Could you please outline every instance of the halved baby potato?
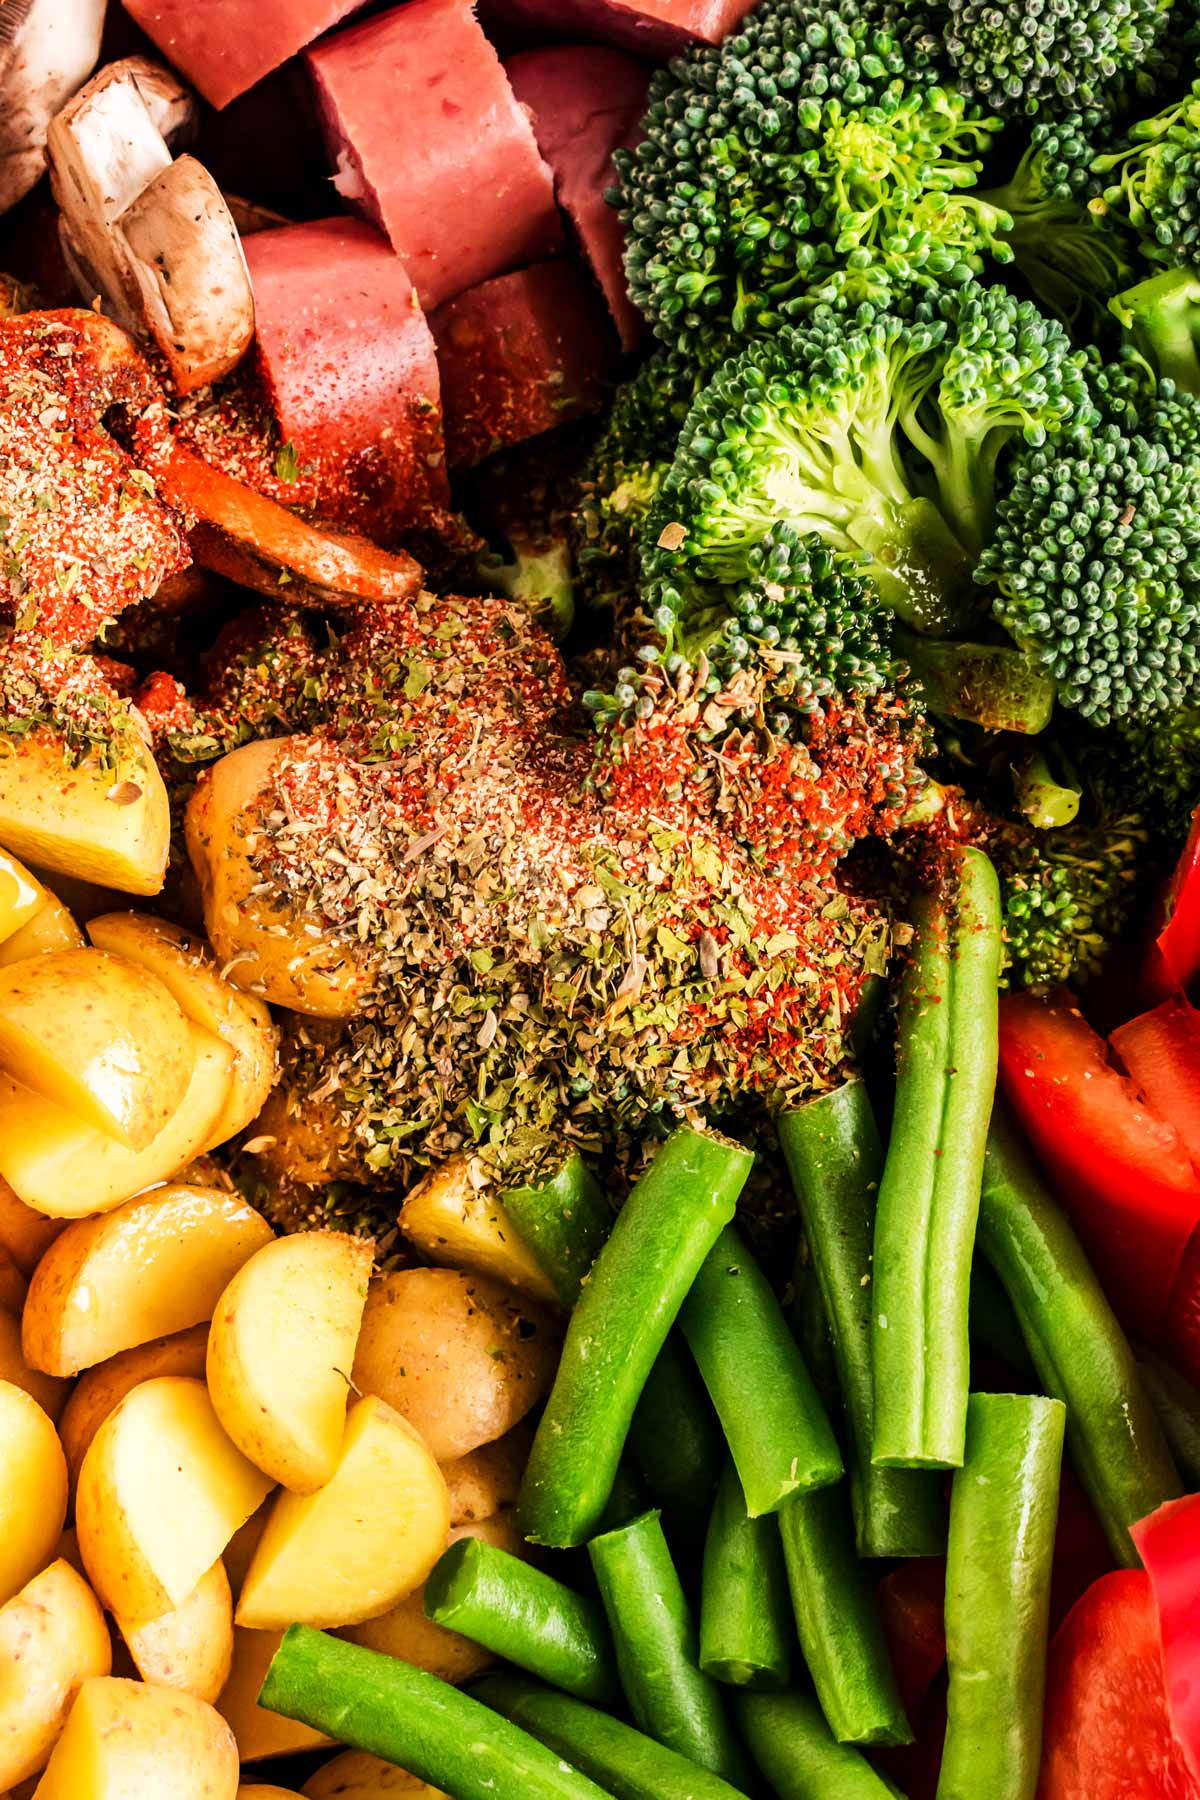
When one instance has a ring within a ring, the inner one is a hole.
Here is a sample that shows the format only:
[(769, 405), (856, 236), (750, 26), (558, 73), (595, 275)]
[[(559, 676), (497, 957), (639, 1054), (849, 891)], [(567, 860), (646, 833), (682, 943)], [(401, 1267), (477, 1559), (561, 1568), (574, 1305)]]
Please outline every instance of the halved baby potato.
[(115, 1677), (96, 1677), (83, 1682), (37, 1790), (38, 1800), (171, 1800), (236, 1800), (239, 1777), (237, 1748), (227, 1724), (211, 1706), (179, 1690)]
[(233, 1648), (232, 1595), (224, 1566), (219, 1558), (200, 1580), (182, 1604), (149, 1621), (126, 1623), (118, 1615), (115, 1622), (143, 1679), (158, 1685), (176, 1688), (208, 1702), (216, 1702), (229, 1677)]
[(78, 949), (85, 946), (84, 935), (68, 909), (58, 897), (44, 889), (44, 902), (38, 911), (22, 926), (0, 942), (0, 969), (30, 957), (55, 951)]
[(22, 1320), (24, 1352), (32, 1367), (67, 1377), (132, 1347), (183, 1330), (210, 1318), (226, 1285), (255, 1252), (275, 1241), (270, 1224), (235, 1192), (167, 1184), (95, 1217), (73, 1221), (45, 1253), (31, 1280)]
[(234, 1057), (226, 1044), (188, 1021), (194, 1057), (191, 1080), (180, 1106), (151, 1143), (139, 1151), (132, 1151), (0, 1071), (0, 1174), (24, 1204), (53, 1218), (76, 1218), (108, 1210), (154, 1184), (172, 1178), (198, 1154), (216, 1143), (215, 1130), (227, 1106)]
[(239, 1453), (222, 1431), (202, 1381), (170, 1376), (154, 1378), (133, 1389), (99, 1428), (82, 1462), (76, 1494), (76, 1526), (85, 1567), (98, 1596), (116, 1616), (134, 1625), (159, 1616), (184, 1602), (220, 1555), (238, 1527), (255, 1511), (272, 1484)]
[(406, 1195), (397, 1221), (403, 1234), (435, 1263), (487, 1275), (552, 1306), (559, 1304), (555, 1287), (512, 1226), (495, 1193), (476, 1189), (470, 1178), (470, 1161), (466, 1156), (454, 1156), (432, 1170)]
[(30, 1366), (23, 1355), (20, 1321), (6, 1310), (0, 1310), (0, 1379), (23, 1389), (30, 1394), (51, 1420), (57, 1423), (65, 1407), (70, 1390), (69, 1383)]
[(350, 1374), (373, 1261), (373, 1244), (347, 1234), (313, 1231), (272, 1239), (247, 1260), (222, 1294), (214, 1312), (208, 1340), (207, 1375), (210, 1397), (224, 1429), (246, 1457), (294, 1493), (312, 1493), (330, 1480), (337, 1465), (345, 1424)]
[(66, 1560), (56, 1560), (34, 1577), (0, 1609), (0, 1783), (6, 1788), (33, 1775), (45, 1765), (81, 1683), (89, 1677), (107, 1675), (111, 1668), (111, 1642), (102, 1609), (87, 1583)]
[(203, 939), (176, 924), (145, 914), (126, 912), (102, 914), (88, 922), (87, 935), (97, 948), (123, 957), (159, 978), (188, 1018), (226, 1043), (234, 1054), (231, 1089), (225, 1114), (219, 1122), (220, 1142), (235, 1135), (256, 1117), (271, 1090), (277, 1074), (278, 1032), (265, 1001), (239, 990), (222, 976), (212, 952)]
[(282, 1631), (257, 1631), (235, 1626), (232, 1667), (229, 1678), (216, 1706), (233, 1730), (243, 1764), (327, 1746), (332, 1740), (304, 1724), (258, 1706), (258, 1699), (268, 1667), (281, 1643)]
[(194, 1052), (185, 1016), (162, 982), (123, 959), (87, 947), (26, 959), (0, 970), (0, 1068), (46, 1099), (133, 1151), (145, 1150), (178, 1108), (191, 1080)]
[(204, 1378), (208, 1324), (202, 1324), (185, 1331), (136, 1346), (86, 1370), (73, 1387), (58, 1424), (72, 1488), (76, 1484), (83, 1459), (99, 1427), (132, 1389), (155, 1377), (167, 1375)]
[(20, 861), (5, 850), (0, 848), (0, 943), (5, 942), (34, 918), (43, 905), (46, 893), (42, 885)]
[(489, 1519), (515, 1503), (532, 1441), (532, 1432), (527, 1424), (520, 1424), (504, 1436), (461, 1457), (440, 1465), (447, 1485), (452, 1527), (473, 1524)]
[(169, 799), (152, 753), (129, 717), (129, 728), (112, 736), (108, 759), (98, 754), (72, 765), (60, 738), (48, 728), (31, 731), (18, 741), (6, 739), (0, 749), (0, 841), (11, 853), (47, 870), (58, 871), (129, 894), (153, 895), (161, 889), (168, 861), (171, 828)]
[(336, 1470), (326, 1486), (310, 1495), (279, 1493), (244, 1580), (236, 1614), (238, 1624), (268, 1631), (296, 1622), (317, 1626), (350, 1625), (386, 1612), (422, 1582), (446, 1546), (450, 1522), (446, 1485), (421, 1436), (396, 1412), (376, 1397), (365, 1397), (351, 1408)]
[(306, 1800), (390, 1800), (391, 1796), (404, 1794), (411, 1800), (450, 1800), (442, 1791), (434, 1789), (410, 1773), (365, 1752), (347, 1751), (325, 1764), (310, 1777), (301, 1791)]
[(271, 1784), (254, 1783), (248, 1784), (244, 1783), (238, 1787), (236, 1800), (297, 1800), (297, 1790), (284, 1788)]
[(9, 1600), (51, 1559), (64, 1525), (67, 1500), (67, 1473), (64, 1455), (55, 1429), (46, 1413), (24, 1389), (8, 1381), (0, 1381), (0, 1605)]

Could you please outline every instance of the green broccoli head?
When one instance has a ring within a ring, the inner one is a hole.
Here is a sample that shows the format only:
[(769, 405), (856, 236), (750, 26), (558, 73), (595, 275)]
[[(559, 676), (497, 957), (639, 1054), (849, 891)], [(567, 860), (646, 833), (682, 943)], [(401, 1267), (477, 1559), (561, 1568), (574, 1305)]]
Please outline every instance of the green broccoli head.
[(988, 844), (1001, 882), (1003, 927), (1008, 960), (1006, 980), (1011, 986), (1050, 990), (1065, 984), (1078, 985), (1099, 972), (1107, 954), (1128, 925), (1144, 891), (1147, 832), (1140, 814), (1110, 814), (1093, 823), (1079, 822), (1049, 830), (1007, 826)]
[(760, 333), (816, 299), (852, 308), (865, 299), (894, 306), (909, 289), (961, 282), (982, 270), (985, 251), (1008, 256), (999, 240), (1008, 218), (970, 192), (999, 123), (940, 81), (934, 60), (938, 36), (911, 18), (913, 8), (842, 0), (823, 6), (796, 0), (764, 0), (720, 47), (694, 50), (654, 77), (640, 145), (618, 155), (618, 201), (627, 233), (626, 268), (632, 295), (663, 340), (693, 354), (716, 332)]
[(1060, 701), (1099, 725), (1185, 705), (1200, 679), (1200, 466), (1163, 443), (1107, 425), (1086, 441), (1062, 441), (1025, 451), (1017, 458), (998, 510), (995, 534), (976, 567), (976, 580), (995, 589), (992, 608), (998, 621), (1058, 684)]
[(1125, 723), (1113, 753), (1112, 783), (1152, 820), (1156, 838), (1173, 854), (1187, 834), (1193, 812), (1200, 801), (1200, 707), (1190, 706)]
[(1010, 113), (1015, 109), (1042, 115), (1099, 100), (1110, 83), (1136, 77), (1156, 61), (1170, 10), (1163, 0), (1020, 0), (949, 0), (948, 51), (963, 90), (987, 107)]
[(1183, 98), (1152, 117), (1136, 121), (1115, 150), (1096, 155), (1091, 166), (1095, 175), (1106, 178), (1101, 197), (1091, 205), (1124, 221), (1138, 237), (1140, 249), (1149, 262), (1171, 269), (1193, 262), (1200, 244), (1200, 83), (1198, 79)]

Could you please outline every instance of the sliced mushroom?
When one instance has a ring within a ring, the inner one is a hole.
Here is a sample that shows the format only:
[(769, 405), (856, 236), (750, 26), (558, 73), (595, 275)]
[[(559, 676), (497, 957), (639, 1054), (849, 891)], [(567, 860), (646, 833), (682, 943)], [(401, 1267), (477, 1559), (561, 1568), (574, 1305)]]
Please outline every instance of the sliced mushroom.
[(239, 233), (243, 237), (262, 231), (290, 225), (293, 221), (278, 212), (225, 190), (223, 196)]
[(106, 0), (0, 0), (0, 213), (7, 211), (33, 187), (46, 166), (46, 130), (55, 113), (86, 79), (98, 59)]
[(202, 165), (189, 156), (172, 157), (172, 146), (195, 122), (195, 101), (168, 70), (142, 57), (129, 57), (104, 68), (50, 123), (47, 146), (65, 253), (85, 299), (99, 293), (121, 325), (155, 343), (166, 360), (177, 391), (186, 394), (228, 373), (254, 337), (254, 309), (249, 277), (236, 227), (216, 184)]

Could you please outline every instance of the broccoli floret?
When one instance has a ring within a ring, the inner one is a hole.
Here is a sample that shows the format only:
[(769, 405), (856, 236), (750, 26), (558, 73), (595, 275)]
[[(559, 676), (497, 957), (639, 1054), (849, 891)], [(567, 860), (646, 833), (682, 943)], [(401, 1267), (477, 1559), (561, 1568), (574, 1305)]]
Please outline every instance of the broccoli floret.
[(907, 289), (961, 283), (982, 271), (985, 251), (1008, 257), (999, 238), (1008, 218), (972, 194), (983, 154), (1001, 125), (940, 80), (934, 61), (938, 35), (911, 19), (913, 8), (842, 0), (824, 7), (793, 0), (764, 0), (720, 47), (694, 50), (654, 77), (640, 145), (618, 154), (618, 201), (628, 238), (626, 266), (631, 293), (662, 339), (691, 354), (722, 330), (750, 334), (771, 330), (795, 308), (834, 299), (851, 308), (864, 298), (894, 305)]
[(1091, 204), (1124, 221), (1137, 235), (1141, 251), (1149, 262), (1172, 269), (1194, 260), (1200, 240), (1200, 83), (1198, 79), (1183, 98), (1154, 116), (1134, 122), (1116, 150), (1096, 155), (1091, 166), (1094, 174), (1106, 178), (1101, 197)]
[(1101, 98), (1107, 85), (1117, 80), (1138, 78), (1155, 61), (1169, 11), (1163, 0), (988, 0), (949, 0), (948, 51), (963, 90), (981, 103), (998, 111), (1046, 114), (1065, 106), (1085, 104)]
[(1120, 322), (1130, 345), (1146, 358), (1159, 375), (1171, 381), (1176, 389), (1191, 394), (1200, 394), (1200, 275), (1190, 268), (1178, 268), (1153, 276), (1111, 299), (1110, 310)]
[(976, 567), (976, 580), (994, 587), (993, 610), (998, 621), (1058, 685), (1061, 702), (1098, 724), (1184, 705), (1200, 680), (1200, 466), (1163, 443), (1107, 425), (1085, 442), (1062, 441), (1024, 451), (1016, 460), (998, 512), (995, 535)]
[(574, 567), (571, 548), (565, 537), (557, 539), (511, 544), (511, 556), (506, 559), (498, 553), (488, 552), (480, 557), (478, 567), (480, 577), (496, 590), (521, 603), (554, 640), (561, 642), (568, 634), (574, 619)]
[(1114, 756), (1120, 761), (1116, 777), (1124, 793), (1129, 793), (1153, 823), (1155, 834), (1173, 853), (1187, 833), (1193, 811), (1200, 800), (1200, 709), (1194, 706), (1157, 715), (1124, 726)]
[(1007, 984), (1049, 990), (1064, 984), (1079, 984), (1098, 973), (1106, 956), (1131, 919), (1144, 889), (1147, 830), (1139, 814), (1122, 814), (1047, 830), (1012, 826), (1001, 831), (988, 845), (1001, 882), (1003, 927), (1008, 958)]

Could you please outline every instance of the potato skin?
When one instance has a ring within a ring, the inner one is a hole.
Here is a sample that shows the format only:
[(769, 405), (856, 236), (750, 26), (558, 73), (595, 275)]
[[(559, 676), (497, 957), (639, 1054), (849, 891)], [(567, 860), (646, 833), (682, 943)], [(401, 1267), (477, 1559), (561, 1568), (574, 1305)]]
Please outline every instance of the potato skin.
[(411, 1800), (449, 1800), (442, 1791), (432, 1788), (410, 1773), (365, 1752), (345, 1751), (322, 1766), (305, 1784), (301, 1794), (308, 1800), (389, 1800), (392, 1795), (406, 1795)]
[(0, 1378), (22, 1388), (34, 1398), (53, 1422), (58, 1423), (70, 1393), (70, 1383), (30, 1367), (23, 1356), (20, 1323), (11, 1313), (0, 1309)]
[(59, 1420), (59, 1431), (67, 1463), (71, 1487), (75, 1487), (83, 1458), (98, 1428), (126, 1395), (143, 1381), (164, 1375), (204, 1378), (208, 1324), (204, 1324), (136, 1346), (86, 1370), (74, 1386)]
[(532, 1440), (532, 1430), (524, 1421), (499, 1439), (450, 1462), (441, 1464), (449, 1495), (451, 1527), (473, 1525), (489, 1519), (515, 1503)]
[(50, 1218), (25, 1204), (6, 1181), (0, 1178), (0, 1242), (26, 1278), (30, 1275), (47, 1249), (66, 1227), (67, 1220)]
[(206, 1702), (215, 1703), (229, 1677), (233, 1648), (232, 1596), (224, 1565), (219, 1559), (204, 1575), (191, 1594), (179, 1606), (153, 1620), (127, 1625), (115, 1619), (142, 1679), (162, 1686), (178, 1689)]
[(111, 1642), (102, 1609), (88, 1585), (68, 1561), (58, 1559), (33, 1578), (0, 1611), (0, 1782), (6, 1788), (35, 1774), (47, 1761), (82, 1680), (110, 1673)]
[(42, 1800), (106, 1800), (115, 1795), (152, 1795), (158, 1800), (236, 1800), (239, 1775), (237, 1748), (231, 1731), (213, 1707), (177, 1690), (115, 1677), (95, 1677), (83, 1682), (37, 1792)]
[(65, 1520), (67, 1497), (67, 1471), (63, 1452), (55, 1428), (44, 1411), (22, 1387), (0, 1380), (0, 1605), (9, 1600), (51, 1559)]
[(439, 1462), (449, 1462), (499, 1438), (517, 1424), (550, 1389), (561, 1342), (553, 1314), (494, 1280), (449, 1269), (414, 1269), (382, 1274), (373, 1281), (366, 1305), (353, 1372), (354, 1385), (361, 1393), (376, 1394), (401, 1413), (421, 1434)]

